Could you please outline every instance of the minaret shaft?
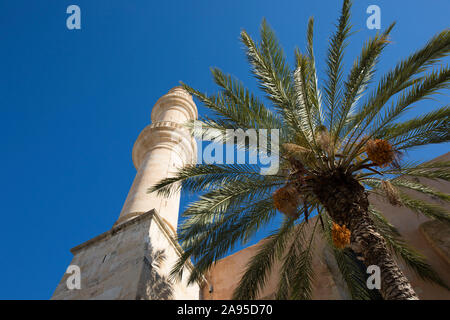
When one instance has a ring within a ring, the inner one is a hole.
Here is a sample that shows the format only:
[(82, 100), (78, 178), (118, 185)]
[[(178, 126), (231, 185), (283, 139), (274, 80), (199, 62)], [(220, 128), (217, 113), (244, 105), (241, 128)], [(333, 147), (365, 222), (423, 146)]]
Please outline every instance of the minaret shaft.
[(197, 109), (190, 95), (180, 87), (176, 87), (160, 98), (153, 108), (151, 116), (152, 124), (146, 127), (139, 136), (133, 148), (133, 161), (138, 172), (131, 187), (117, 223), (121, 223), (134, 216), (155, 208), (174, 231), (177, 227), (180, 196), (180, 192), (174, 192), (170, 198), (163, 198), (154, 193), (148, 195), (148, 188), (154, 185), (163, 179), (175, 175), (178, 169), (188, 164), (195, 162), (197, 149), (195, 141), (184, 125), (186, 122), (197, 118)]
[(176, 228), (177, 224), (179, 207), (180, 195), (179, 191), (175, 193), (169, 198), (163, 198), (154, 194), (148, 194), (147, 189), (161, 180), (174, 174), (176, 168), (183, 165), (182, 160), (178, 155), (174, 154), (170, 148), (161, 146), (157, 146), (152, 151), (147, 153), (137, 173), (124, 205), (118, 221), (125, 219), (129, 216), (135, 216), (136, 213), (141, 213), (146, 212), (150, 209), (155, 209), (159, 212), (164, 212), (163, 217), (170, 225), (172, 228)]
[[(178, 168), (195, 162), (197, 150), (195, 141), (184, 125), (187, 121), (197, 119), (197, 110), (191, 96), (180, 87), (175, 87), (159, 99), (152, 110), (151, 117), (152, 123), (141, 132), (133, 147), (132, 157), (137, 173), (127, 197), (118, 220), (111, 229), (71, 249), (73, 256), (70, 266), (80, 269), (80, 288), (73, 288), (69, 285), (72, 275), (65, 272), (51, 299), (68, 299), (72, 300), (89, 299), (143, 299), (147, 300), (160, 299), (199, 299), (201, 283), (187, 284), (187, 280), (192, 269), (192, 265), (187, 266), (181, 281), (173, 283), (168, 276), (172, 268), (183, 252), (174, 237), (177, 227), (180, 193), (176, 192), (168, 199), (147, 193), (147, 189), (159, 181), (175, 174)], [(153, 262), (163, 254), (165, 258), (164, 262), (158, 267)]]

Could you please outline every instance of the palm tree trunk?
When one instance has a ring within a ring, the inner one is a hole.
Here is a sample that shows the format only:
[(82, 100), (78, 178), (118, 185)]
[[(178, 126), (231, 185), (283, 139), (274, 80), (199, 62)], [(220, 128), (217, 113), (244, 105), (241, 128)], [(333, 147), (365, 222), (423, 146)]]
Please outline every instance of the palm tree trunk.
[(351, 232), (351, 243), (354, 250), (361, 254), (364, 260), (365, 266), (374, 265), (379, 266), (381, 273), (381, 286), (380, 291), (384, 299), (389, 300), (417, 300), (418, 298), (407, 278), (403, 274), (397, 264), (392, 257), (384, 239), (377, 231), (368, 213), (369, 202), (367, 194), (362, 186), (351, 176), (342, 173), (338, 173), (330, 177), (323, 177), (317, 185), (315, 192), (321, 202), (335, 223), (346, 226)]

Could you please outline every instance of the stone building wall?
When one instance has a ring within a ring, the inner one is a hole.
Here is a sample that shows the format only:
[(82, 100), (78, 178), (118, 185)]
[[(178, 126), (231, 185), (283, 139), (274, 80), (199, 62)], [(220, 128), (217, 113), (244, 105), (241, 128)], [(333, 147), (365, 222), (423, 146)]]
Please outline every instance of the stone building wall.
[[(198, 283), (187, 287), (185, 279), (178, 283), (172, 284), (167, 280), (170, 269), (180, 255), (180, 250), (169, 235), (170, 230), (164, 227), (162, 219), (152, 210), (120, 225), (114, 227), (109, 231), (72, 249), (73, 257), (71, 265), (79, 265), (81, 272), (81, 289), (68, 289), (66, 283), (69, 274), (64, 274), (51, 299), (60, 300), (68, 299), (72, 300), (101, 299), (99, 300), (136, 299), (191, 299), (195, 300), (199, 299), (200, 290)], [(154, 262), (156, 254), (162, 252), (166, 258), (159, 269)], [(185, 277), (189, 275), (187, 271)]]

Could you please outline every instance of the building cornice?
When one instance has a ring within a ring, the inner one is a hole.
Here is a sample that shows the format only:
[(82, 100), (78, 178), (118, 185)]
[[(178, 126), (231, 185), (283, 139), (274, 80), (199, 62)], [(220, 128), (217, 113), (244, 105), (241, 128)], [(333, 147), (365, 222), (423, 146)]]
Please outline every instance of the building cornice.
[[(129, 214), (125, 217), (128, 219), (122, 222), (118, 220), (111, 229), (89, 240), (74, 247), (70, 250), (73, 255), (77, 254), (78, 252), (99, 242), (109, 239), (116, 234), (121, 232), (130, 227), (148, 219), (152, 219), (155, 223), (179, 256), (181, 256), (184, 252), (182, 248), (175, 238), (175, 234), (160, 215), (153, 209), (147, 212), (137, 213), (133, 213), (131, 219)], [(187, 261), (186, 266), (191, 273), (194, 268), (193, 264), (189, 261)], [(197, 282), (201, 287), (206, 283), (206, 279), (203, 277)]]

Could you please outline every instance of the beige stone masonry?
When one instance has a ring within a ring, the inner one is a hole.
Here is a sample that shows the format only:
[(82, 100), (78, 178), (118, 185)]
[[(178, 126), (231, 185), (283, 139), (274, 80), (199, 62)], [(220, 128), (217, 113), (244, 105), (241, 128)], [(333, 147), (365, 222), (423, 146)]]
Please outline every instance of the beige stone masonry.
[[(158, 291), (152, 289), (156, 288), (161, 292), (165, 288), (172, 288), (174, 299), (199, 299), (200, 287), (203, 283), (187, 286), (187, 278), (193, 267), (189, 263), (187, 267), (186, 274), (180, 282), (173, 283), (167, 280), (171, 268), (182, 253), (182, 249), (175, 240), (173, 233), (155, 210), (151, 210), (119, 225), (106, 232), (71, 249), (74, 255), (71, 264), (79, 266), (81, 270), (81, 289), (68, 290), (66, 282), (69, 275), (65, 274), (53, 294), (52, 299), (88, 300), (133, 299), (168, 299), (163, 296), (158, 296)], [(159, 250), (163, 250), (167, 259), (159, 270), (152, 270), (152, 255)]]
[(197, 154), (197, 146), (195, 140), (185, 126), (187, 122), (197, 119), (197, 108), (191, 96), (181, 87), (175, 87), (157, 101), (152, 110), (151, 115), (152, 123), (145, 128), (138, 137), (133, 148), (132, 157), (137, 173), (119, 217), (119, 221), (126, 221), (126, 217), (131, 217), (140, 212), (145, 212), (154, 208), (158, 211), (173, 229), (177, 228), (180, 197), (180, 193), (175, 191), (170, 198), (161, 198), (154, 193), (150, 194), (147, 193), (148, 188), (165, 178), (173, 176), (178, 169), (186, 165), (195, 163)]

